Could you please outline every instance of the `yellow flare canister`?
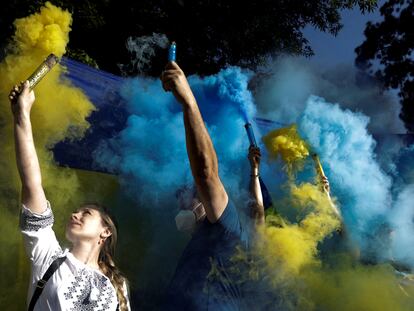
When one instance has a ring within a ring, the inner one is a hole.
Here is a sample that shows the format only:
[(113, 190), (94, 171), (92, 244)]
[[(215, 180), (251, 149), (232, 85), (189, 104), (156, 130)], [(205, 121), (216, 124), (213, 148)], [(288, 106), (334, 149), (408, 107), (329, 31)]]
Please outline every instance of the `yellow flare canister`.
[(59, 61), (58, 57), (53, 54), (50, 54), (45, 60), (45, 61), (41, 63), (37, 69), (33, 72), (27, 80), (29, 81), (30, 89), (32, 90), (51, 69), (56, 65)]
[(318, 155), (315, 153), (311, 155), (315, 163), (315, 168), (319, 177), (322, 179), (324, 177), (326, 177)]

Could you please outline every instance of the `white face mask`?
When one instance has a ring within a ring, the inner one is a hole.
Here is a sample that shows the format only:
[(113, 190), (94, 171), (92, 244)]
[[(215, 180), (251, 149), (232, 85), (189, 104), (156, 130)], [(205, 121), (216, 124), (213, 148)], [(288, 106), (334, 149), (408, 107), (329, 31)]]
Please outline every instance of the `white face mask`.
[(182, 232), (191, 232), (195, 229), (196, 225), (196, 218), (195, 213), (189, 210), (180, 210), (180, 212), (176, 215), (175, 220), (177, 229)]

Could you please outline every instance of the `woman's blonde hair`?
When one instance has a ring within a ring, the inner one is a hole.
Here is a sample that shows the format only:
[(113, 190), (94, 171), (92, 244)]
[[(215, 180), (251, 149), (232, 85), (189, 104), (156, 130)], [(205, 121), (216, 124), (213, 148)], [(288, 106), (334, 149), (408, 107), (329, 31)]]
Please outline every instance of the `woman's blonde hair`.
[(110, 280), (116, 291), (119, 304), (119, 311), (128, 311), (127, 286), (127, 280), (117, 267), (114, 261), (115, 250), (118, 236), (116, 223), (114, 218), (106, 207), (98, 203), (88, 203), (83, 206), (89, 206), (99, 212), (104, 226), (107, 226), (112, 235), (106, 238), (101, 248), (98, 261), (100, 268), (103, 272)]

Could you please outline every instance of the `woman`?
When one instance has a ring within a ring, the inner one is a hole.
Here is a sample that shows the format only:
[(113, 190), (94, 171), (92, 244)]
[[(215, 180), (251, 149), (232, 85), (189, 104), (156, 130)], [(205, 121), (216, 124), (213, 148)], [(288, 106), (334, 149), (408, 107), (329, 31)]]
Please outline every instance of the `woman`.
[(31, 280), (28, 294), (29, 310), (130, 310), (127, 292), (126, 280), (112, 261), (117, 238), (117, 232), (115, 224), (105, 208), (95, 203), (84, 205), (73, 213), (66, 227), (66, 236), (72, 245), (71, 250), (62, 250), (57, 240), (52, 227), (54, 219), (50, 204), (46, 198), (42, 185), (40, 168), (33, 140), (30, 116), (30, 112), (35, 99), (34, 92), (30, 90), (28, 80), (19, 87), (15, 85), (9, 96), (14, 119), (14, 128), (17, 165), (22, 184), (22, 211), (20, 221), (20, 226), (24, 239), (25, 246), (32, 266)]

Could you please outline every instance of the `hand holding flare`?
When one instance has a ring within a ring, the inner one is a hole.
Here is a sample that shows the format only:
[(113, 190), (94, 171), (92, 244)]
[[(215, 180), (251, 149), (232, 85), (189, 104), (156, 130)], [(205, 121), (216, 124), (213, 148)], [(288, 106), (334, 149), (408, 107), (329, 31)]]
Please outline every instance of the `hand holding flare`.
[(321, 163), (319, 157), (315, 152), (312, 156), (313, 159), (315, 164), (315, 168), (318, 175), (322, 190), (323, 191), (325, 192), (335, 213), (340, 217), (341, 217), (340, 211), (339, 211), (337, 207), (333, 202), (330, 195), (330, 187), (328, 179), (325, 174)]
[[(34, 95), (32, 91), (35, 87), (50, 70), (58, 63), (59, 59), (54, 54), (50, 54), (25, 81), (20, 83), (20, 85), (15, 85), (12, 89), (9, 95), (9, 99), (12, 104), (12, 110), (15, 115), (18, 109), (20, 112), (23, 108), (30, 113), (31, 107), (34, 101)], [(27, 100), (24, 99), (29, 98), (31, 103), (25, 104)], [(25, 96), (19, 96), (20, 94)]]

